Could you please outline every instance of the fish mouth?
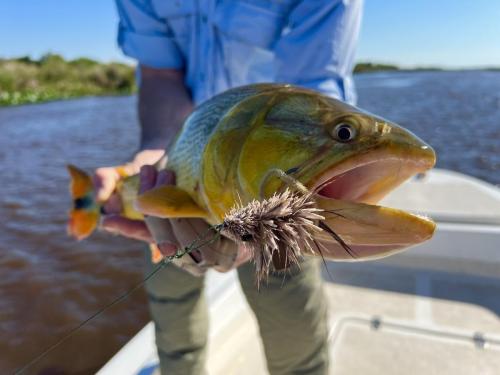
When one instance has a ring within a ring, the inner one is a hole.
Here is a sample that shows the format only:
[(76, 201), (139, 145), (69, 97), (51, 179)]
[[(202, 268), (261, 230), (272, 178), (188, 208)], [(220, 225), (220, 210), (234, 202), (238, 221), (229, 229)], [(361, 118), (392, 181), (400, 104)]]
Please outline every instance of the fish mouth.
[[(338, 260), (358, 260), (382, 258), (430, 239), (434, 233), (435, 223), (428, 218), (394, 208), (384, 207), (375, 204), (391, 191), (413, 175), (425, 172), (435, 164), (435, 155), (431, 148), (421, 148), (420, 155), (384, 154), (367, 154), (349, 159), (337, 166), (328, 170), (311, 181), (308, 187), (313, 192), (318, 208), (324, 210), (325, 219), (322, 224), (325, 230), (317, 235), (317, 244), (318, 252), (327, 259)], [(330, 230), (336, 235), (331, 235)]]
[(391, 191), (412, 176), (419, 173), (423, 173), (429, 169), (434, 165), (433, 161), (410, 158), (402, 158), (394, 156), (383, 157), (378, 159), (372, 157), (362, 157), (348, 161), (340, 166), (332, 169), (321, 175), (311, 189), (318, 194), (327, 198), (337, 199), (363, 203), (375, 203), (384, 197)]

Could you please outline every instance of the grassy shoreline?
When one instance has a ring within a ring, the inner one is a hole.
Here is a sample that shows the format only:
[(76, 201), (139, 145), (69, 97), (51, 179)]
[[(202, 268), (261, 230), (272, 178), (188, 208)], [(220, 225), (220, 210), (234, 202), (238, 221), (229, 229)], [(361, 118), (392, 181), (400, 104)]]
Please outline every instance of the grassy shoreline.
[(64, 60), (61, 56), (53, 54), (47, 54), (39, 60), (33, 60), (28, 57), (13, 59), (0, 59), (0, 106), (7, 106), (89, 96), (116, 95), (130, 94), (135, 92), (135, 79), (134, 68), (125, 64), (115, 63), (104, 64), (84, 58), (68, 61)]
[[(37, 61), (27, 57), (23, 57), (11, 59), (0, 59), (0, 107), (85, 97), (90, 96), (116, 96), (132, 94), (136, 92), (135, 75), (134, 67), (119, 63), (111, 63), (105, 64), (86, 58), (81, 58), (67, 61), (59, 55), (53, 54), (47, 54)], [(446, 69), (431, 67), (426, 67), (410, 69), (402, 68), (395, 65), (362, 62), (357, 64), (354, 70), (354, 74), (380, 72), (446, 71)], [(479, 70), (500, 71), (500, 68), (479, 69)]]

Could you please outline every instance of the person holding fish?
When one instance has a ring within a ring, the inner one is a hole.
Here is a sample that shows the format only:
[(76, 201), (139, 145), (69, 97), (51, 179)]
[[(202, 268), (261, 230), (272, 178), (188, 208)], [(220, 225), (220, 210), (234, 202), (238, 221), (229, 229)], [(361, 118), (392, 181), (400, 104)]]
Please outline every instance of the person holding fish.
[[(209, 225), (202, 219), (158, 219), (151, 217), (146, 222), (123, 216), (124, 206), (123, 197), (115, 192), (124, 177), (140, 173), (140, 193), (165, 185), (175, 189), (176, 177), (173, 172), (158, 171), (160, 164), (166, 162), (167, 168), (179, 161), (169, 160), (168, 147), (172, 144), (184, 121), (195, 106), (230, 88), (261, 82), (278, 82), (294, 84), (352, 104), (356, 101), (352, 75), (355, 48), (361, 21), (362, 0), (272, 0), (211, 1), (177, 0), (116, 0), (120, 18), (118, 42), (124, 54), (138, 61), (138, 110), (141, 129), (139, 149), (126, 165), (96, 169), (94, 179), (97, 201), (103, 203), (101, 226), (106, 230), (157, 245), (163, 255), (170, 255), (180, 246), (185, 246)], [(203, 295), (203, 272), (211, 266), (222, 271), (237, 267), (240, 281), (246, 297), (258, 321), (270, 374), (324, 374), (328, 372), (327, 305), (323, 294), (319, 263), (314, 259), (306, 259), (283, 275), (278, 264), (258, 290), (255, 285), (253, 266), (231, 240), (223, 239), (209, 249), (193, 253), (180, 267), (168, 266), (146, 284), (152, 318), (156, 325), (156, 339), (162, 374), (203, 374), (207, 339), (207, 308)], [(211, 259), (217, 251), (232, 253), (231, 262), (216, 264)], [(338, 130), (338, 136), (349, 137), (349, 129)], [(191, 139), (192, 152), (196, 153), (197, 139)], [(264, 155), (254, 155), (255, 160), (261, 160)], [(153, 267), (148, 255), (148, 264)]]

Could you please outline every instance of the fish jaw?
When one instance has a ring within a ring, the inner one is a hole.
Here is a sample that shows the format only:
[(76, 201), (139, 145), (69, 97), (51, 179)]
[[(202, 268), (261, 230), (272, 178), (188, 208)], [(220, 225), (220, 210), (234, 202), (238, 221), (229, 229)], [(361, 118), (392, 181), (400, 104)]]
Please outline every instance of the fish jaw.
[(435, 165), (435, 153), (431, 148), (423, 143), (415, 147), (400, 147), (392, 145), (381, 150), (353, 157), (317, 177), (310, 189), (314, 191), (317, 207), (324, 210), (324, 223), (342, 239), (349, 250), (325, 231), (317, 236), (324, 258), (335, 260), (361, 260), (382, 258), (423, 242), (431, 238), (435, 230), (436, 225), (431, 219), (406, 212), (402, 210), (374, 205), (391, 191), (413, 175), (427, 171)]
[(410, 213), (397, 209), (362, 203), (338, 200), (315, 195), (317, 207), (325, 210), (322, 214), (325, 218), (322, 223), (336, 233), (348, 247), (349, 251), (324, 230), (316, 235), (323, 256), (328, 259), (350, 261), (375, 259), (388, 256), (425, 241), (431, 238), (435, 230), (436, 226), (434, 222), (428, 218)]
[(375, 151), (350, 158), (316, 177), (307, 184), (309, 188), (323, 196), (336, 199), (375, 204), (398, 186), (416, 174), (424, 173), (435, 165), (435, 155), (433, 149), (429, 148), (423, 148), (420, 156), (413, 153), (397, 152), (389, 152), (385, 150)]

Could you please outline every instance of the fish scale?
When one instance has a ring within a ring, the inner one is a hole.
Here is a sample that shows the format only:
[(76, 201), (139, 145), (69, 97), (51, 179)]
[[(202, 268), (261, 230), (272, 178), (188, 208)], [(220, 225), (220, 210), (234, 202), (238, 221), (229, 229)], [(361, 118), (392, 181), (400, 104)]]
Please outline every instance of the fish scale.
[[(435, 153), (428, 145), (413, 134), (398, 125), (340, 101), (307, 89), (281, 84), (260, 84), (236, 88), (223, 93), (196, 108), (186, 121), (174, 144), (167, 153), (169, 157), (167, 168), (176, 172), (177, 184), (161, 186), (138, 195), (138, 175), (126, 177), (117, 185), (117, 193), (122, 198), (123, 216), (134, 219), (142, 219), (144, 215), (166, 218), (202, 218), (210, 224), (220, 224), (233, 206), (269, 197), (282, 190), (284, 186), (303, 186), (314, 193), (316, 208), (323, 210), (325, 218), (320, 224), (324, 231), (314, 235), (322, 248), (317, 255), (334, 260), (373, 259), (389, 255), (430, 238), (436, 226), (431, 220), (399, 210), (375, 205), (378, 201), (400, 184), (415, 174), (424, 172), (435, 164)], [(91, 234), (99, 221), (101, 205), (93, 199), (92, 179), (84, 172), (71, 165), (73, 208), (70, 213), (69, 232), (79, 240)]]
[(202, 156), (209, 139), (214, 132), (222, 117), (235, 105), (250, 96), (270, 89), (273, 86), (265, 84), (261, 84), (238, 89), (229, 90), (222, 94), (218, 95), (201, 105), (197, 109), (186, 121), (169, 154), (168, 168), (176, 171), (176, 184), (181, 188), (188, 192), (198, 204), (205, 206), (205, 202), (201, 201), (198, 190), (199, 186), (201, 173), (200, 169)]

